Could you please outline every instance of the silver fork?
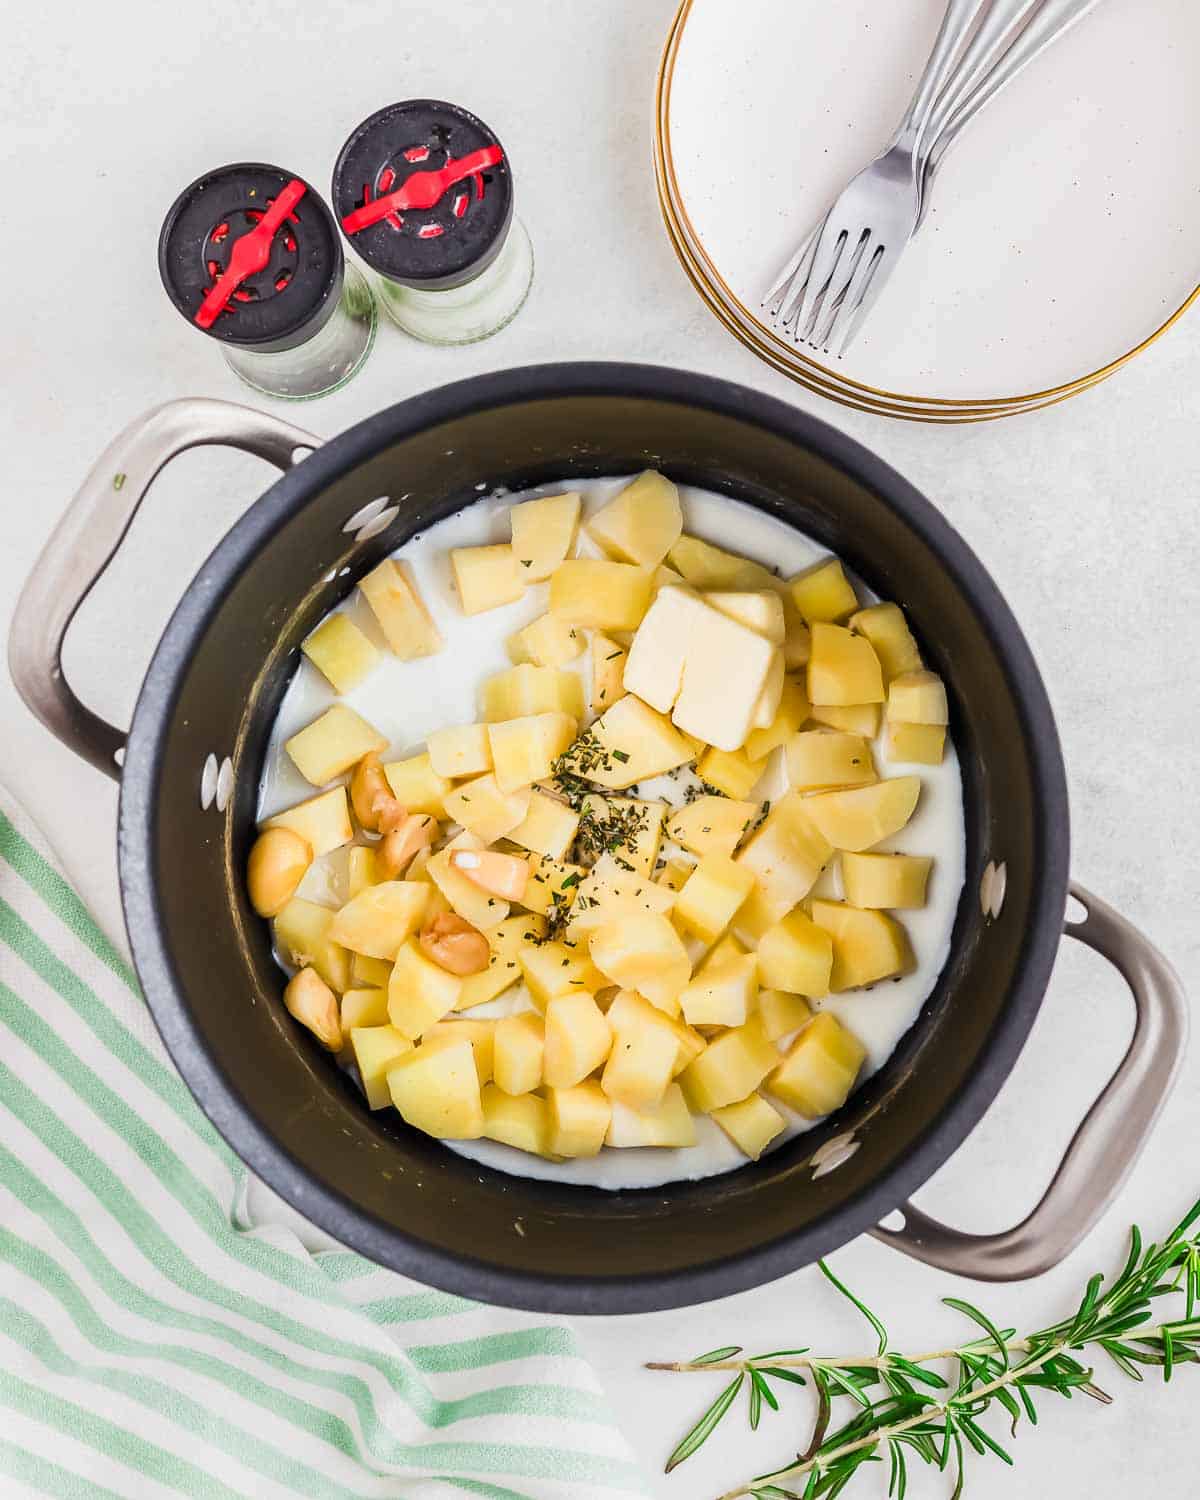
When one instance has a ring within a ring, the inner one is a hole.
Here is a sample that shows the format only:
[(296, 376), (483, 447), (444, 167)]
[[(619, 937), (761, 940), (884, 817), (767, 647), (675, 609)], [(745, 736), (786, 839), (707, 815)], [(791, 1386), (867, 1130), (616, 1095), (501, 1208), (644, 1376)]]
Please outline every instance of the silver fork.
[[(914, 139), (911, 130), (917, 104), (925, 102), (922, 85), (892, 145), (849, 185), (777, 279), (763, 303), (799, 341), (804, 338), (828, 352), (844, 353), (891, 275), (904, 248), (924, 217), (933, 167), (971, 119), (1011, 78), (1095, 5), (1099, 0), (993, 0), (971, 41), (920, 122)], [(903, 172), (907, 149), (908, 176)]]
[[(898, 209), (897, 228), (903, 230), (905, 209), (918, 190), (913, 186), (918, 180), (914, 157), (928, 119), (949, 78), (954, 62), (988, 0), (949, 0), (930, 55), (906, 114), (888, 148), (845, 187), (825, 218), (801, 244), (766, 295), (762, 305), (786, 326), (795, 319), (794, 335), (798, 341), (808, 333), (820, 309), (820, 298), (809, 292), (819, 287), (822, 292), (831, 279), (854, 225), (860, 226), (852, 244), (863, 252), (862, 213), (878, 200)], [(843, 223), (849, 226), (842, 241)], [(878, 219), (878, 209), (870, 216)]]

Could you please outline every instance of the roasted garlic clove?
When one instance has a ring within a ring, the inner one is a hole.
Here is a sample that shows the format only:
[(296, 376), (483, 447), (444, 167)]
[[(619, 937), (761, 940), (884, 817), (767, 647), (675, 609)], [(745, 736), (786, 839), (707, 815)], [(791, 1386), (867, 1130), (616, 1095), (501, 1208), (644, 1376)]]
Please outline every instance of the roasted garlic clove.
[(481, 972), (488, 967), (490, 959), (490, 947), (485, 936), (469, 922), (452, 912), (444, 912), (437, 915), (420, 934), (420, 945), (431, 960), (450, 973), (463, 977)]
[(284, 991), (284, 1003), (290, 1014), (311, 1031), (320, 1043), (333, 1053), (342, 1049), (343, 1041), (337, 996), (312, 968), (307, 967), (300, 970), (289, 982)]

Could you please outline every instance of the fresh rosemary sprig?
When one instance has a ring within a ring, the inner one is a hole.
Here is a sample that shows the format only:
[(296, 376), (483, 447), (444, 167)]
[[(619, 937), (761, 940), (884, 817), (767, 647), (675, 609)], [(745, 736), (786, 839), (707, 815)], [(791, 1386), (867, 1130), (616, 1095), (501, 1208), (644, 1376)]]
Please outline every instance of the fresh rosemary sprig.
[[(940, 1471), (955, 1468), (954, 1500), (964, 1492), (966, 1450), (1011, 1464), (1014, 1460), (981, 1420), (999, 1406), (1015, 1436), (1021, 1417), (1038, 1422), (1033, 1393), (1047, 1391), (1069, 1398), (1076, 1390), (1108, 1405), (1111, 1401), (1075, 1353), (1091, 1349), (1105, 1354), (1125, 1376), (1141, 1381), (1141, 1367), (1160, 1367), (1166, 1382), (1180, 1364), (1200, 1362), (1200, 1205), (1199, 1201), (1161, 1244), (1144, 1245), (1140, 1231), (1134, 1226), (1126, 1265), (1109, 1285), (1100, 1273), (1091, 1279), (1075, 1312), (1064, 1320), (1020, 1339), (962, 1298), (942, 1299), (981, 1329), (981, 1335), (952, 1347), (906, 1356), (892, 1350), (882, 1321), (820, 1261), (823, 1274), (868, 1320), (877, 1338), (877, 1351), (870, 1356), (826, 1357), (801, 1348), (743, 1357), (741, 1346), (724, 1347), (682, 1363), (653, 1363), (647, 1368), (681, 1372), (734, 1372), (733, 1377), (666, 1462), (668, 1472), (693, 1455), (728, 1414), (745, 1388), (750, 1427), (757, 1430), (764, 1408), (779, 1411), (780, 1383), (812, 1385), (817, 1405), (809, 1446), (780, 1469), (760, 1475), (723, 1495), (718, 1500), (831, 1500), (842, 1492), (864, 1465), (888, 1461), (890, 1500), (905, 1500), (912, 1457)], [(1156, 1300), (1168, 1295), (1183, 1299), (1179, 1317), (1152, 1320)], [(847, 1401), (856, 1409), (831, 1431), (836, 1404)], [(948, 1379), (928, 1366), (949, 1363)]]

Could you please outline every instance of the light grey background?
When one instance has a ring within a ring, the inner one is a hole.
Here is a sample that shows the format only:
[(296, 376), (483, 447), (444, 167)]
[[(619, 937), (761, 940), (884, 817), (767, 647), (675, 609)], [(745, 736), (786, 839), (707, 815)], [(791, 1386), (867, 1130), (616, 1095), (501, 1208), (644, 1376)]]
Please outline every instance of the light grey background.
[[(1056, 706), (1070, 772), (1076, 875), (1141, 924), (1193, 983), (1199, 970), (1196, 743), (1200, 522), (1200, 322), (1193, 316), (1105, 387), (1040, 414), (958, 430), (901, 424), (832, 407), (770, 372), (722, 331), (692, 294), (660, 226), (650, 163), (651, 89), (674, 0), (571, 0), (570, 4), (372, 0), (335, 6), (292, 0), (176, 6), (129, 0), (93, 7), (50, 0), (7, 9), (0, 81), (3, 225), (0, 612), (3, 629), (21, 581), (76, 484), (111, 436), (142, 409), (176, 395), (245, 396), (208, 341), (189, 332), (160, 291), (155, 265), (156, 228), (176, 191), (207, 166), (246, 157), (280, 161), (324, 187), (340, 140), (363, 115), (398, 96), (424, 94), (459, 99), (496, 126), (516, 164), (519, 208), (534, 238), (539, 271), (520, 319), (497, 339), (467, 350), (431, 351), (384, 326), (368, 369), (340, 395), (286, 414), (326, 436), (410, 393), (477, 372), (538, 360), (605, 357), (656, 361), (719, 374), (774, 393), (853, 433), (899, 468), (941, 507), (990, 568), (1026, 628)], [(974, 1230), (997, 1228), (1022, 1215), (1043, 1188), (1065, 1139), (1129, 1036), (1130, 1010), (1121, 983), (1092, 956), (1066, 950), (1027, 1050), (985, 1122), (918, 1198), (923, 1207)], [(125, 723), (154, 640), (197, 564), (271, 476), (256, 461), (210, 452), (185, 456), (157, 486), (116, 565), (81, 615), (70, 644), (70, 672), (95, 708)], [(976, 1294), (1001, 1322), (1023, 1327), (1061, 1315), (1093, 1270), (1112, 1263), (1131, 1219), (1159, 1234), (1200, 1194), (1200, 1053), (1196, 1054), (1134, 1179), (1087, 1245), (1058, 1270), (1027, 1286), (982, 1290), (921, 1268), (865, 1239), (837, 1254), (836, 1268), (888, 1312), (902, 1347), (926, 1347), (957, 1327), (940, 1294)], [(828, 1352), (865, 1348), (866, 1337), (812, 1269), (750, 1294), (686, 1312), (579, 1324), (630, 1439), (652, 1472), (713, 1391), (710, 1377), (641, 1374), (640, 1360), (691, 1355), (720, 1342), (803, 1343)], [(1044, 1403), (1043, 1426), (1018, 1438), (1018, 1472), (980, 1465), (974, 1496), (1117, 1497), (1136, 1463), (1142, 1489), (1174, 1497), (1194, 1486), (1194, 1420), (1200, 1375), (1185, 1370), (1167, 1391), (1105, 1375), (1118, 1405)], [(52, 742), (21, 707), (5, 675), (0, 682), (0, 774), (47, 831), (104, 926), (120, 931), (113, 834), (117, 790)], [(691, 1500), (786, 1459), (801, 1438), (797, 1407), (748, 1441), (739, 1422), (654, 1493)], [(932, 1477), (919, 1493), (949, 1491)]]

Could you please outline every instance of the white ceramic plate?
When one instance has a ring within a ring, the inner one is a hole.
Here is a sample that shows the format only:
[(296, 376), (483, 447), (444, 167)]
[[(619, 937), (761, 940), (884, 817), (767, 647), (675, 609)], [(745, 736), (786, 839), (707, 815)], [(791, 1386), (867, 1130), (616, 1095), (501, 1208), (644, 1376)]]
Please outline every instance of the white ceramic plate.
[(709, 287), (758, 338), (869, 405), (944, 403), (1026, 404), (1039, 394), (1087, 381), (1149, 340), (1193, 296), (1200, 271), (1200, 13), (1193, 0), (1107, 0), (985, 109), (944, 162), (927, 221), (848, 355), (822, 372), (825, 357), (797, 350), (757, 318), (758, 300), (801, 235), (818, 220), (841, 185), (884, 144), (905, 107), (940, 20), (943, 0), (838, 0), (759, 0), (749, 9), (721, 0), (688, 0), (662, 75), (661, 146), (673, 214)]

